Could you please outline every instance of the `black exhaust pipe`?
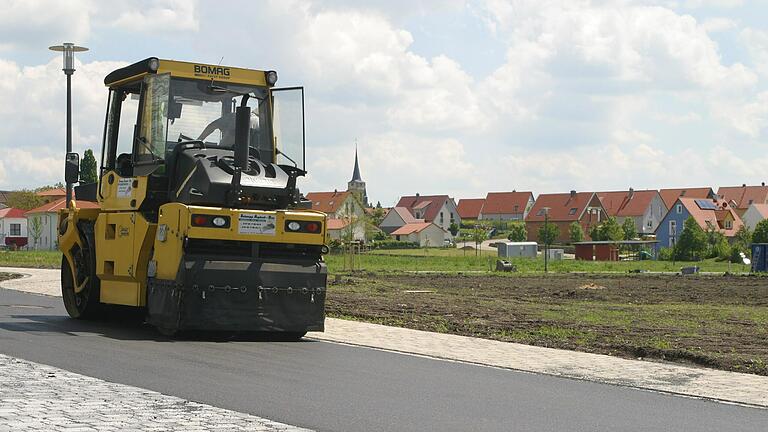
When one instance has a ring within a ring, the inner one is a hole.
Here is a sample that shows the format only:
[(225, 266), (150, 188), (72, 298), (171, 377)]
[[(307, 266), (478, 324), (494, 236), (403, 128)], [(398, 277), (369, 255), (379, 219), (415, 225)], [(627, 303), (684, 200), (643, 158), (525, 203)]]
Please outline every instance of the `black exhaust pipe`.
[(250, 169), (249, 165), (250, 129), (251, 108), (247, 106), (236, 106), (235, 121), (235, 133), (234, 156), (234, 160), (235, 166), (239, 167), (244, 172), (248, 172)]

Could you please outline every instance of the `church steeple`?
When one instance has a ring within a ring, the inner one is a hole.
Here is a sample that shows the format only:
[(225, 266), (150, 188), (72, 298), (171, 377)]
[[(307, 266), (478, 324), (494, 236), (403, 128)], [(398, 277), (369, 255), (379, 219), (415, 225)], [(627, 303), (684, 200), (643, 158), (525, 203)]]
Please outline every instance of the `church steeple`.
[(352, 178), (348, 183), (348, 191), (352, 192), (358, 199), (362, 205), (367, 207), (369, 206), (367, 194), (366, 189), (366, 183), (362, 179), (360, 172), (358, 157), (357, 144), (356, 142), (355, 153), (355, 160)]
[(355, 154), (355, 160), (353, 173), (351, 181), (362, 181), (362, 180), (359, 167), (358, 158), (357, 146), (356, 145)]

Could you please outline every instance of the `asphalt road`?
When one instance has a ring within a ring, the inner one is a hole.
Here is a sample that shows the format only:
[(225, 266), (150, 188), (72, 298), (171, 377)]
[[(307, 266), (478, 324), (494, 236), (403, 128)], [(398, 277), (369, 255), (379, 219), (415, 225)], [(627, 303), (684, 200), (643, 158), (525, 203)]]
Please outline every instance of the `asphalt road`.
[(599, 430), (766, 431), (768, 410), (737, 406), (607, 385), (431, 359), (310, 340), (295, 343), (252, 341), (169, 340), (138, 322), (81, 322), (67, 318), (60, 299), (0, 289), (0, 353), (35, 361), (109, 381), (131, 385), (308, 428), (331, 431), (435, 430), (444, 431), (595, 431)]

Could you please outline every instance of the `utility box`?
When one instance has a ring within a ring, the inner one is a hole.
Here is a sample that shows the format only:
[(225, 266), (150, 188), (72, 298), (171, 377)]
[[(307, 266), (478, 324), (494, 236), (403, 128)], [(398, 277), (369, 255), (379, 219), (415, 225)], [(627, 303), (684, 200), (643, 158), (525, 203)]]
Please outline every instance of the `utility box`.
[(513, 257), (536, 258), (537, 254), (538, 246), (536, 242), (501, 242), (497, 244), (498, 257)]
[(768, 243), (756, 243), (751, 245), (752, 252), (752, 256), (751, 261), (752, 266), (751, 268), (752, 272), (768, 272)]
[(563, 260), (564, 254), (564, 249), (548, 249), (548, 260), (551, 261), (556, 261)]

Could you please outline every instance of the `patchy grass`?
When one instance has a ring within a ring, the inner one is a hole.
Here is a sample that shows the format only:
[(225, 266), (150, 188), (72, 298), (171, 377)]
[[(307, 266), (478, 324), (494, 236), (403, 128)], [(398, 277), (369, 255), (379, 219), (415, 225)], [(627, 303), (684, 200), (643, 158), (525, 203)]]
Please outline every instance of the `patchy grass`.
[[(438, 248), (433, 249), (423, 248), (422, 249), (373, 251), (357, 255), (355, 269), (370, 271), (399, 272), (426, 271), (440, 272), (493, 271), (497, 259), (496, 252), (482, 251), (482, 255), (476, 256), (474, 251), (464, 251), (456, 249)], [(594, 273), (604, 272), (627, 273), (631, 271), (679, 272), (681, 267), (697, 265), (704, 272), (742, 272), (750, 270), (745, 266), (710, 260), (697, 262), (643, 261), (627, 261), (611, 262), (597, 261), (563, 260), (548, 262), (548, 271), (555, 273), (581, 272)], [(544, 259), (540, 257), (535, 259), (515, 258), (510, 260), (519, 273), (544, 273)], [(345, 257), (339, 254), (329, 254), (325, 258), (331, 272), (341, 272), (350, 267), (344, 263)]]
[(2, 281), (14, 279), (21, 277), (22, 277), (22, 275), (13, 273), (8, 273), (0, 272), (0, 282)]
[(59, 268), (61, 264), (61, 258), (62, 254), (58, 251), (0, 251), (0, 266), (15, 267), (46, 268)]
[[(748, 276), (601, 275), (593, 274), (500, 276), (495, 275), (395, 274), (366, 273), (354, 276), (343, 276), (341, 282), (329, 287), (327, 308), (330, 316), (432, 331), (628, 357), (647, 357), (696, 364), (728, 370), (768, 375), (768, 285), (765, 278)], [(426, 290), (428, 293), (407, 293), (408, 290)]]

